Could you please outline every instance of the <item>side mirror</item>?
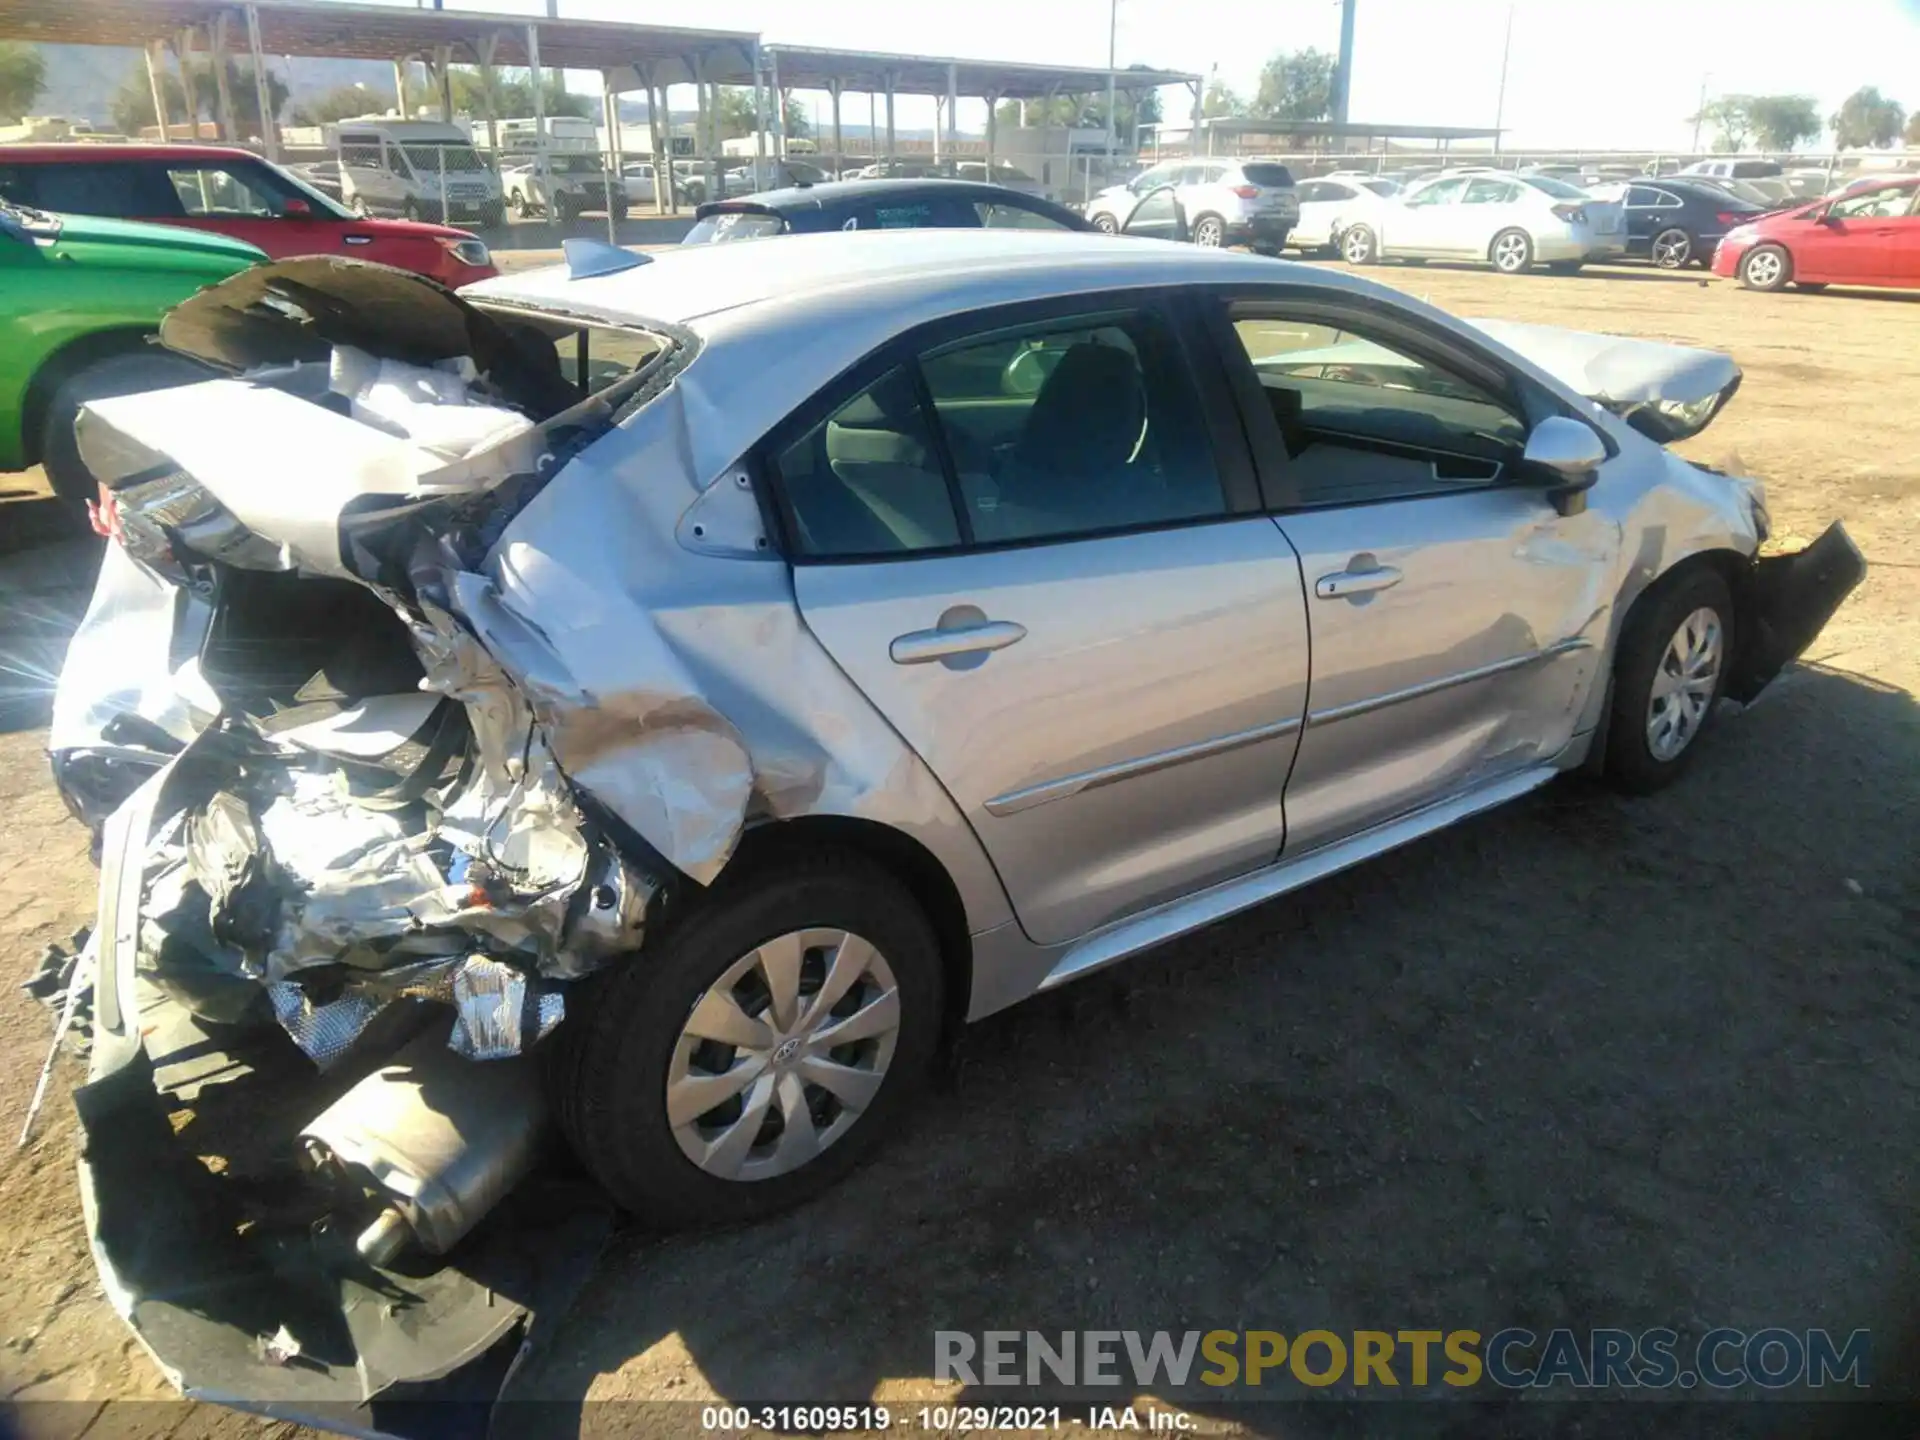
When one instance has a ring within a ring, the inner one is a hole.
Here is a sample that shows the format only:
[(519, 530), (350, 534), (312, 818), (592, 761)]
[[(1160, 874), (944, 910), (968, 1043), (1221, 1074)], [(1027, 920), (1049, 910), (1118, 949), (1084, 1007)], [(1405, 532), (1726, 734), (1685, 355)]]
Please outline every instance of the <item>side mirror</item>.
[(1830, 203), (1821, 205), (1809, 217), (1814, 223), (1824, 226), (1832, 225), (1838, 223), (1832, 213), (1832, 207)]
[(306, 200), (298, 198), (290, 198), (283, 203), (282, 212), (283, 218), (310, 218), (312, 214), (312, 207)]
[(1602, 438), (1589, 425), (1565, 416), (1550, 416), (1537, 424), (1529, 435), (1522, 457), (1523, 466), (1531, 473), (1543, 477), (1556, 510), (1563, 516), (1580, 515), (1586, 508), (1585, 492), (1597, 482), (1599, 469), (1608, 457)]

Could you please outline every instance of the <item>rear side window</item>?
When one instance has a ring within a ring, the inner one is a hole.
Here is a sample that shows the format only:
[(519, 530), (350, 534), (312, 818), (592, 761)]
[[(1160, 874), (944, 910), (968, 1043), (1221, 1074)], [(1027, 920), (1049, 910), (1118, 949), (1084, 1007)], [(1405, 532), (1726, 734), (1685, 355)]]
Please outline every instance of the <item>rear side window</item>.
[(1268, 188), (1291, 187), (1294, 183), (1294, 178), (1286, 165), (1271, 163), (1250, 163), (1242, 166), (1241, 170), (1248, 183)]
[(21, 197), (22, 202), (53, 212), (116, 218), (178, 218), (187, 213), (162, 164), (130, 161), (98, 163), (54, 163), (18, 167), (22, 187), (32, 192)]
[(983, 227), (996, 229), (1015, 228), (1059, 231), (1072, 228), (1051, 216), (1003, 202), (981, 202), (973, 204)]
[(943, 197), (923, 199), (879, 199), (852, 207), (838, 228), (846, 229), (980, 228), (983, 220), (971, 202)]
[(788, 226), (780, 215), (761, 212), (723, 211), (699, 219), (683, 238), (682, 244), (698, 244), (762, 238), (782, 234)]
[(1005, 330), (940, 347), (891, 372), (782, 451), (776, 463), (802, 554), (854, 559), (962, 546), (1055, 540), (1211, 518), (1227, 509), (1200, 406), (1170, 325), (1153, 310), (1134, 310)]

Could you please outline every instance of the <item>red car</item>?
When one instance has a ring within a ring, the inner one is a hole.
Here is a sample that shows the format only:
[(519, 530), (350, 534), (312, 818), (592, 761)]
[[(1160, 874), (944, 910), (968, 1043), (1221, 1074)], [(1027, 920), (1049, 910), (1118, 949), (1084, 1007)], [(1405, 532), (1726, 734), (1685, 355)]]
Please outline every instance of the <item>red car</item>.
[(280, 168), (242, 149), (196, 145), (10, 145), (0, 150), (0, 198), (45, 211), (171, 224), (217, 232), (255, 245), (273, 259), (334, 253), (374, 261), (426, 275), (453, 288), (497, 274), (485, 243), (467, 231), (432, 224), (356, 216)]
[(1713, 268), (1716, 275), (1738, 278), (1748, 289), (1777, 290), (1792, 282), (1802, 289), (1818, 289), (1830, 284), (1920, 289), (1920, 175), (1892, 180), (1758, 218), (1727, 233), (1714, 251)]

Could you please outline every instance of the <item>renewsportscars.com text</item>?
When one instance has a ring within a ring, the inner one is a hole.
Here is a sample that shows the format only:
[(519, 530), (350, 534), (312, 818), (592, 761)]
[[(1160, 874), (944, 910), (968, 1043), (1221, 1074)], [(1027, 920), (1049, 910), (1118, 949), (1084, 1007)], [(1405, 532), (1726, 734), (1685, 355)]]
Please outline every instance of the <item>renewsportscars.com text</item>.
[(1495, 1386), (1510, 1389), (1783, 1389), (1870, 1386), (1871, 1335), (1864, 1329), (1838, 1336), (1824, 1329), (1715, 1329), (1688, 1341), (1673, 1329), (1559, 1328), (1542, 1333), (1511, 1326), (1485, 1335), (1480, 1330), (1230, 1331), (935, 1331), (935, 1378), (985, 1386), (1273, 1386), (1406, 1388)]

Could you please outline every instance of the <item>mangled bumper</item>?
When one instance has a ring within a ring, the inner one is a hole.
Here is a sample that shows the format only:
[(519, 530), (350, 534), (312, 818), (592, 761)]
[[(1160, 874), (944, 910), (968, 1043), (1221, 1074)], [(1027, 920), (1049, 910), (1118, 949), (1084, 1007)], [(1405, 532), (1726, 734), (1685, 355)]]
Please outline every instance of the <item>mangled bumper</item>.
[(1750, 703), (1787, 665), (1802, 655), (1866, 574), (1866, 561), (1842, 524), (1837, 521), (1809, 546), (1789, 554), (1763, 555), (1755, 561), (1742, 608), (1738, 652), (1724, 692), (1735, 701)]

